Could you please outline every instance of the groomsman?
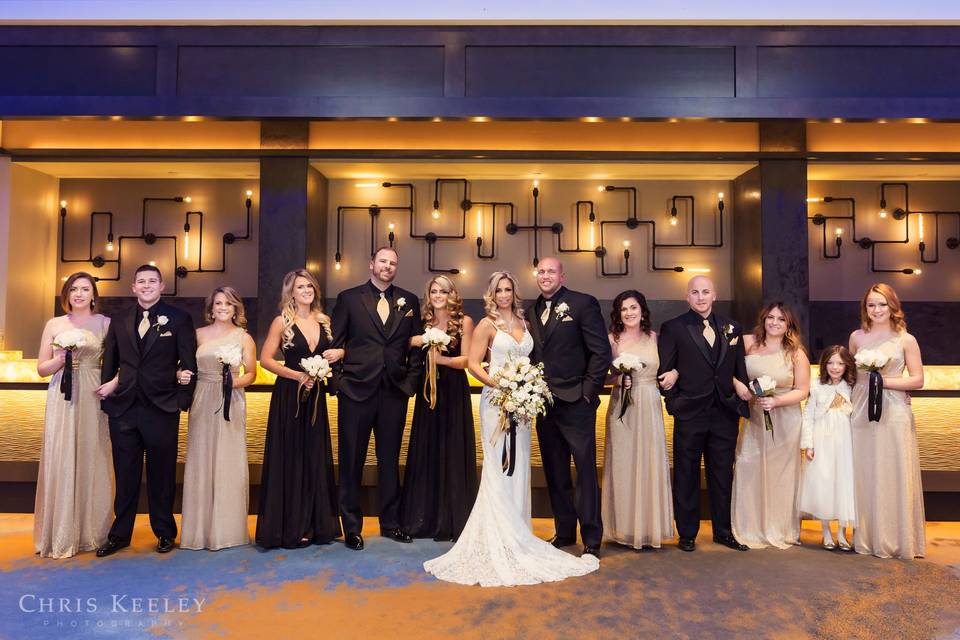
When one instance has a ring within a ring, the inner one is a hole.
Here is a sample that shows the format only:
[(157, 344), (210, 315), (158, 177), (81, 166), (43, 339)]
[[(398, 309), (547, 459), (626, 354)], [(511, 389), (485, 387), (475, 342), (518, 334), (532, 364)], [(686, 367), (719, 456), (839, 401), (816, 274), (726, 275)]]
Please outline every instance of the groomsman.
[(173, 549), (177, 531), (173, 510), (176, 487), (176, 468), (180, 411), (190, 409), (195, 383), (177, 384), (177, 370), (196, 372), (196, 337), (192, 319), (188, 314), (163, 302), (161, 296), (164, 286), (160, 270), (152, 265), (142, 265), (136, 269), (132, 288), (138, 303), (128, 312), (112, 319), (105, 339), (101, 374), (103, 383), (97, 390), (102, 409), (108, 416), (116, 488), (115, 503), (115, 518), (106, 543), (96, 550), (97, 557), (108, 556), (129, 545), (135, 522), (144, 458), (146, 453), (148, 503), (151, 528), (158, 539), (157, 552), (166, 553)]
[[(555, 402), (537, 422), (537, 432), (548, 490), (555, 521), (555, 535), (550, 541), (557, 548), (575, 544), (578, 519), (584, 552), (598, 557), (603, 532), (600, 511), (600, 495), (596, 462), (596, 412), (603, 383), (612, 359), (611, 351), (598, 301), (592, 296), (563, 287), (565, 277), (562, 264), (557, 258), (549, 257), (538, 262), (537, 281), (541, 294), (525, 312), (534, 342), (533, 360), (544, 364), (545, 377)], [(577, 471), (575, 500), (570, 469), (571, 456)]]
[(339, 293), (332, 316), (333, 348), (345, 349), (338, 391), (339, 419), (339, 500), (346, 547), (362, 551), (364, 543), (361, 533), (363, 522), (360, 498), (362, 476), (372, 428), (374, 433), (378, 473), (380, 534), (400, 542), (412, 542), (411, 537), (401, 530), (399, 515), (400, 491), (399, 456), (409, 397), (415, 396), (421, 367), (420, 358), (410, 358), (410, 338), (420, 332), (421, 324), (418, 300), (415, 294), (392, 284), (398, 269), (398, 254), (392, 247), (380, 247), (369, 263), (371, 278), (365, 283)]
[(667, 412), (674, 416), (674, 509), (681, 551), (693, 551), (699, 527), (699, 496), (701, 459), (705, 456), (707, 485), (710, 502), (714, 542), (742, 551), (748, 550), (733, 537), (731, 526), (731, 496), (734, 464), (740, 416), (749, 417), (749, 392), (745, 392), (746, 398), (738, 396), (733, 384), (734, 377), (748, 385), (741, 326), (713, 311), (716, 293), (712, 279), (698, 275), (689, 281), (686, 295), (689, 311), (664, 323), (660, 330), (658, 345), (660, 364), (659, 375), (677, 368), (679, 377), (675, 384), (662, 386)]

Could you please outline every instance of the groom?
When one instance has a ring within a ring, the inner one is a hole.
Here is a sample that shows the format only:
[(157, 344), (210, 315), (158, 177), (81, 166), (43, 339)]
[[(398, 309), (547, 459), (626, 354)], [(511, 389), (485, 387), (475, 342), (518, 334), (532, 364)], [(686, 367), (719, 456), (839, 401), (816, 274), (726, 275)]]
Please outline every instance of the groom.
[(106, 542), (95, 552), (98, 557), (108, 556), (129, 545), (133, 530), (139, 496), (143, 463), (146, 453), (148, 502), (151, 528), (158, 539), (157, 552), (166, 553), (173, 549), (177, 531), (173, 510), (176, 487), (176, 468), (180, 411), (190, 409), (195, 383), (177, 384), (177, 370), (196, 372), (196, 337), (192, 319), (188, 314), (161, 301), (164, 285), (160, 269), (150, 264), (137, 267), (132, 288), (138, 302), (131, 311), (113, 319), (106, 334), (101, 374), (103, 383), (97, 390), (102, 409), (108, 416), (116, 487), (115, 518)]
[[(541, 260), (537, 267), (537, 282), (542, 295), (525, 311), (534, 342), (533, 361), (544, 363), (545, 377), (554, 399), (545, 416), (537, 419), (537, 432), (548, 490), (555, 521), (555, 535), (550, 542), (557, 548), (575, 544), (578, 519), (584, 553), (599, 557), (602, 532), (599, 483), (597, 478), (595, 425), (599, 396), (612, 356), (599, 304), (593, 296), (569, 290), (563, 286), (565, 277), (561, 261), (550, 256)], [(571, 454), (577, 471), (576, 500), (571, 497), (573, 486), (570, 470)]]
[(713, 312), (716, 293), (712, 279), (697, 275), (689, 281), (686, 295), (689, 311), (664, 323), (658, 339), (659, 375), (676, 368), (680, 376), (675, 384), (662, 386), (667, 410), (674, 418), (674, 508), (680, 549), (689, 552), (695, 550), (695, 540), (699, 527), (699, 495), (701, 458), (705, 456), (707, 484), (710, 502), (714, 541), (739, 551), (748, 550), (734, 538), (731, 528), (731, 496), (739, 417), (749, 417), (748, 399), (738, 396), (733, 384), (734, 377), (748, 386), (742, 333), (740, 325)]
[(392, 284), (398, 269), (398, 254), (392, 247), (380, 247), (369, 263), (371, 279), (359, 286), (343, 291), (338, 295), (332, 318), (333, 347), (345, 350), (338, 393), (339, 429), (339, 500), (346, 547), (361, 551), (365, 545), (362, 536), (363, 516), (360, 503), (361, 483), (371, 430), (374, 432), (378, 474), (380, 534), (400, 542), (412, 542), (411, 537), (401, 530), (399, 516), (400, 490), (399, 457), (409, 398), (416, 394), (421, 362), (419, 358), (410, 358), (410, 338), (420, 332), (421, 322), (417, 296)]

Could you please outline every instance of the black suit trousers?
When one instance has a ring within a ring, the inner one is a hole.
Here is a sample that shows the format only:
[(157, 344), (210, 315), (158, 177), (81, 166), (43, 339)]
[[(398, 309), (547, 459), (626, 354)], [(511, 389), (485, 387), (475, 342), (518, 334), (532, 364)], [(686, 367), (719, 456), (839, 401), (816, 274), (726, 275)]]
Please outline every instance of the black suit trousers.
[(738, 434), (739, 416), (721, 406), (715, 398), (711, 407), (688, 419), (675, 418), (674, 437), (674, 484), (673, 489), (675, 518), (679, 537), (695, 538), (699, 530), (700, 518), (700, 458), (704, 458), (713, 532), (715, 536), (731, 535), (731, 501), (734, 463)]
[[(582, 541), (586, 545), (600, 545), (602, 538), (602, 525), (600, 511), (600, 494), (596, 464), (596, 406), (582, 399), (573, 403), (555, 399), (554, 405), (548, 409), (546, 415), (537, 419), (537, 434), (555, 522), (556, 534), (563, 537), (575, 537), (578, 517)], [(574, 491), (570, 467), (571, 455), (577, 471), (576, 487)]]
[(359, 534), (363, 526), (363, 516), (360, 499), (363, 472), (371, 431), (374, 432), (378, 474), (379, 510), (379, 522), (382, 530), (399, 528), (400, 482), (399, 459), (408, 401), (407, 395), (383, 381), (375, 393), (363, 401), (352, 400), (343, 393), (338, 394), (338, 422), (339, 498), (342, 523), (345, 534)]
[(176, 486), (176, 471), (179, 424), (179, 413), (164, 412), (140, 397), (119, 417), (109, 419), (110, 436), (116, 485), (115, 502), (115, 519), (109, 534), (109, 538), (129, 543), (133, 532), (139, 497), (144, 457), (146, 453), (148, 502), (151, 527), (157, 537), (177, 537), (177, 527), (173, 514)]

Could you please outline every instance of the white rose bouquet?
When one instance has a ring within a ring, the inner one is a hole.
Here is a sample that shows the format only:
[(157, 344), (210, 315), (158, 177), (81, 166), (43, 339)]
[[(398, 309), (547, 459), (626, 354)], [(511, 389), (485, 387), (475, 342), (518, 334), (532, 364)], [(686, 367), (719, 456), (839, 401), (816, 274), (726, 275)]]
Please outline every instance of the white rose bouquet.
[(533, 419), (538, 415), (546, 413), (547, 406), (554, 402), (544, 377), (543, 364), (533, 364), (528, 357), (522, 356), (510, 359), (493, 376), (494, 386), (490, 393), (489, 400), (494, 405), (500, 407), (500, 420), (491, 443), (495, 443), (501, 434), (505, 434), (509, 441), (505, 443), (502, 456), (502, 467), (507, 476), (512, 475), (515, 463), (516, 441), (516, 428), (521, 427), (530, 428)]
[(427, 349), (427, 371), (424, 379), (423, 394), (431, 410), (435, 409), (437, 400), (437, 394), (438, 374), (436, 360), (436, 356), (446, 351), (452, 340), (451, 336), (444, 331), (436, 327), (428, 327), (421, 336), (423, 343), (422, 349)]
[[(315, 387), (319, 387), (321, 382), (332, 375), (332, 370), (329, 362), (321, 356), (316, 355), (306, 358), (302, 358), (300, 362), (301, 367), (306, 374), (316, 381)], [(316, 422), (319, 399), (322, 391), (318, 391), (315, 397), (311, 424)], [(301, 394), (301, 403), (307, 401), (313, 390), (302, 392), (303, 383), (299, 383), (298, 390)], [(298, 415), (299, 407), (295, 415)]]
[(218, 347), (215, 351), (215, 355), (222, 366), (222, 389), (223, 397), (222, 404), (224, 419), (230, 422), (230, 406), (232, 395), (233, 385), (232, 368), (241, 366), (242, 360), (242, 348), (240, 344), (234, 343), (228, 343)]
[[(624, 379), (630, 378), (632, 390), (633, 375), (633, 371), (639, 371), (647, 365), (636, 355), (628, 352), (619, 355), (613, 362), (613, 368), (621, 372)], [(631, 390), (621, 385), (620, 402), (620, 410), (618, 418), (622, 420), (627, 408), (633, 403)]]
[[(772, 396), (776, 387), (776, 382), (771, 376), (763, 375), (750, 381), (750, 390), (757, 398)], [(773, 424), (769, 411), (763, 410), (765, 430), (770, 432), (773, 438)]]
[(857, 351), (854, 357), (858, 369), (867, 371), (869, 376), (868, 395), (868, 422), (879, 422), (882, 415), (883, 379), (880, 370), (889, 361), (889, 356), (876, 349), (863, 348)]
[(67, 402), (72, 401), (73, 379), (73, 370), (74, 366), (73, 357), (73, 351), (86, 345), (86, 335), (84, 331), (79, 329), (70, 329), (60, 333), (54, 338), (52, 343), (54, 347), (65, 351), (65, 359), (63, 371), (60, 382), (60, 390)]

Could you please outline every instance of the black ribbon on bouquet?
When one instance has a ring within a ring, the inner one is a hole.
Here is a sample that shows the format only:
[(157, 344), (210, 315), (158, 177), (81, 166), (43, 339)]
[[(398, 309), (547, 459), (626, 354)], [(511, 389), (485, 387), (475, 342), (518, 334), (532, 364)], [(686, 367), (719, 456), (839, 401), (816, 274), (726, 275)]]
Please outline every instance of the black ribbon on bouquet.
[(517, 426), (514, 417), (510, 414), (509, 421), (509, 426), (505, 433), (504, 444), (501, 461), (504, 473), (508, 476), (512, 476), (515, 470), (516, 452), (516, 432)]
[[(621, 381), (620, 410), (618, 419), (622, 420), (628, 408), (632, 403), (632, 388), (633, 379), (631, 370), (628, 370), (623, 373), (623, 380)], [(631, 383), (631, 387), (627, 388), (622, 382), (629, 379)]]
[[(773, 440), (775, 440), (771, 415), (768, 410), (763, 410), (764, 422), (765, 430), (770, 432)], [(758, 397), (763, 397), (763, 390), (758, 379), (754, 379), (750, 383), (753, 389), (754, 394)]]
[(871, 370), (869, 374), (868, 399), (868, 422), (879, 422), (882, 414), (883, 380), (882, 376), (879, 371)]
[(224, 420), (230, 421), (230, 407), (232, 395), (232, 389), (233, 385), (232, 372), (229, 365), (223, 364), (222, 382), (223, 404), (222, 403)]
[(63, 393), (65, 401), (69, 402), (72, 401), (73, 373), (73, 357), (71, 348), (66, 350), (63, 372), (60, 383), (60, 391)]

